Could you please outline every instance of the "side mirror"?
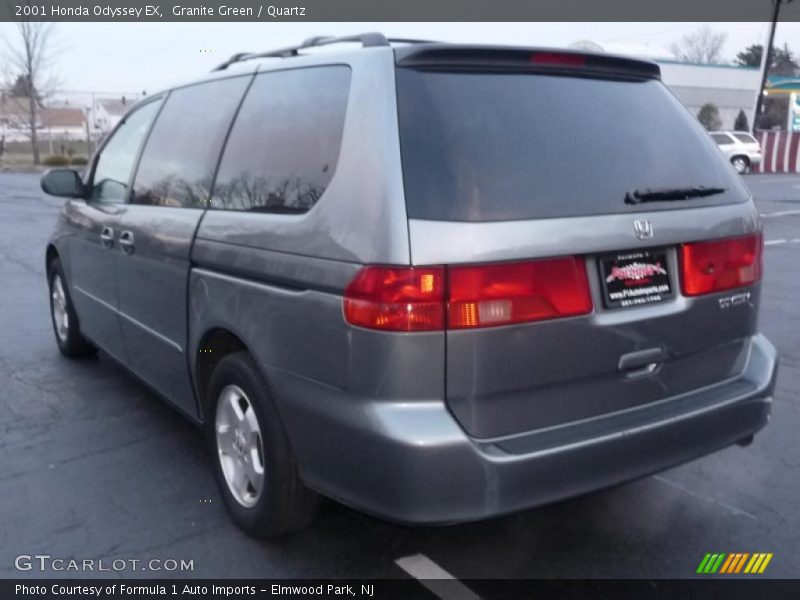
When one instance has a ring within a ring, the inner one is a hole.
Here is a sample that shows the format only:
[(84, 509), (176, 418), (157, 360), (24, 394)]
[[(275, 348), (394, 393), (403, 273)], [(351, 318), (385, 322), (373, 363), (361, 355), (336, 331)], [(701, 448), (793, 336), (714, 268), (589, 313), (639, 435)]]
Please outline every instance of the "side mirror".
[(85, 191), (83, 183), (78, 172), (72, 169), (60, 168), (48, 170), (41, 178), (41, 188), (46, 194), (63, 197), (74, 198), (79, 198), (84, 197)]

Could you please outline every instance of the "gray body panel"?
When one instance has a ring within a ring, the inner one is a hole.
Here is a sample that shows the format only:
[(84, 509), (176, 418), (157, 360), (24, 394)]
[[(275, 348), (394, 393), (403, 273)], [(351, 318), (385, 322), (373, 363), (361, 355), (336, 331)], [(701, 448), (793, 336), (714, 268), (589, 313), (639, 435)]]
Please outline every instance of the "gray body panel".
[[(752, 202), (704, 208), (694, 208), (677, 205), (675, 211), (644, 211), (632, 214), (609, 215), (575, 218), (558, 218), (533, 221), (519, 221), (472, 223), (416, 220), (409, 220), (409, 232), (413, 264), (450, 264), (487, 262), (556, 256), (590, 254), (629, 249), (668, 246), (685, 242), (723, 238), (757, 232), (760, 228), (757, 210)], [(653, 228), (653, 239), (637, 240), (633, 226), (634, 219), (649, 219)]]
[[(247, 63), (209, 77), (332, 64), (349, 64), (353, 73), (338, 166), (319, 202), (305, 214), (293, 215), (128, 205), (99, 208), (78, 200), (67, 202), (52, 242), (62, 258), (84, 332), (196, 422), (207, 420), (202, 389), (197, 389), (199, 361), (208, 333), (223, 330), (237, 337), (262, 369), (285, 425), (302, 478), (311, 487), (342, 502), (399, 522), (432, 523), (477, 519), (546, 503), (651, 473), (737, 442), (766, 424), (777, 365), (774, 348), (756, 332), (760, 285), (696, 298), (683, 297), (678, 279), (677, 244), (757, 233), (760, 227), (753, 201), (707, 208), (678, 205), (676, 209), (578, 218), (476, 223), (409, 220), (407, 215), (398, 127), (394, 51), (389, 47)], [(521, 260), (566, 255), (584, 256), (594, 309), (580, 317), (477, 330), (389, 333), (354, 327), (344, 320), (343, 291), (364, 264), (445, 265)], [(595, 258), (604, 252), (654, 247), (666, 248), (674, 295), (663, 303), (622, 310), (603, 309)], [(134, 252), (92, 246), (103, 224), (135, 234)], [(636, 217), (652, 221), (654, 238), (639, 242), (631, 225)], [(720, 299), (749, 291), (748, 302), (722, 310)], [(660, 367), (640, 376), (635, 367), (654, 356)], [(103, 302), (75, 291), (83, 287)]]
[(101, 243), (101, 234), (104, 227), (117, 228), (120, 206), (112, 204), (102, 205), (87, 204), (79, 199), (66, 202), (60, 225), (70, 235), (60, 240), (59, 247), (60, 254), (68, 256), (68, 275), (71, 296), (80, 319), (82, 331), (118, 360), (125, 361), (126, 356), (117, 314), (118, 306), (118, 293), (114, 246), (108, 247)]
[(199, 209), (160, 207), (128, 204), (124, 206), (118, 218), (120, 232), (131, 232), (135, 244), (128, 250), (119, 249), (115, 254), (118, 283), (120, 324), (128, 358), (126, 365), (139, 376), (187, 413), (196, 415), (196, 404), (186, 356), (187, 331), (186, 298), (190, 264), (190, 252), (196, 229), (204, 211)]

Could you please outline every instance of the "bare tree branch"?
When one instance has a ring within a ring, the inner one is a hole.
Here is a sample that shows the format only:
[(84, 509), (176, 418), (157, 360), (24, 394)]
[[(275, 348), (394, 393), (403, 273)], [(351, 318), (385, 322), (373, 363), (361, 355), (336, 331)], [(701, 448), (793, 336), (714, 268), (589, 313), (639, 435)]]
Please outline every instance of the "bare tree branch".
[(669, 46), (670, 52), (678, 59), (686, 62), (718, 64), (723, 62), (722, 51), (727, 38), (727, 32), (714, 32), (706, 25), (696, 31), (683, 35), (680, 39)]
[[(58, 85), (56, 78), (50, 71), (52, 67), (53, 50), (51, 42), (53, 24), (25, 21), (20, 21), (17, 25), (17, 36), (13, 41), (3, 37), (0, 52), (3, 70), (3, 95), (0, 110), (7, 127), (23, 132), (31, 140), (33, 161), (36, 166), (40, 163), (37, 128), (40, 127), (40, 111), (45, 100), (54, 93)], [(13, 89), (16, 95), (9, 95)]]

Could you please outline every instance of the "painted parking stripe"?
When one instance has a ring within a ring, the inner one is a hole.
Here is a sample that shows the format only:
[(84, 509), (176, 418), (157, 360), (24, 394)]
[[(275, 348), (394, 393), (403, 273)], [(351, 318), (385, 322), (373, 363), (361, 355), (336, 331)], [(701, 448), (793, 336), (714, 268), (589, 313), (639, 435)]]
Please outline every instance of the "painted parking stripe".
[(794, 238), (792, 239), (781, 239), (767, 240), (764, 242), (765, 246), (800, 243), (800, 238)]
[(782, 211), (767, 213), (760, 213), (760, 218), (772, 218), (786, 216), (796, 215), (800, 215), (800, 210), (785, 210), (787, 211)]
[(423, 554), (417, 554), (397, 559), (395, 563), (407, 573), (416, 579), (431, 592), (443, 600), (481, 600), (479, 596), (433, 561)]

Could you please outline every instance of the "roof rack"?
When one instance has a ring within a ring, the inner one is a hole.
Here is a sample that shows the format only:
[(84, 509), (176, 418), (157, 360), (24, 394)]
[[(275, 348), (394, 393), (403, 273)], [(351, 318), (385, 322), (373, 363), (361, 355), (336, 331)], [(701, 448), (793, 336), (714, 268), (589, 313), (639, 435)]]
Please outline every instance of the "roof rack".
[(310, 37), (303, 41), (300, 45), (258, 53), (250, 53), (246, 52), (234, 54), (231, 58), (214, 68), (213, 71), (225, 70), (230, 65), (252, 59), (273, 57), (286, 58), (298, 56), (300, 50), (332, 44), (354, 42), (360, 42), (363, 47), (374, 47), (389, 46), (393, 43), (430, 43), (429, 41), (403, 38), (388, 38), (378, 32), (370, 32), (344, 37), (322, 36)]

